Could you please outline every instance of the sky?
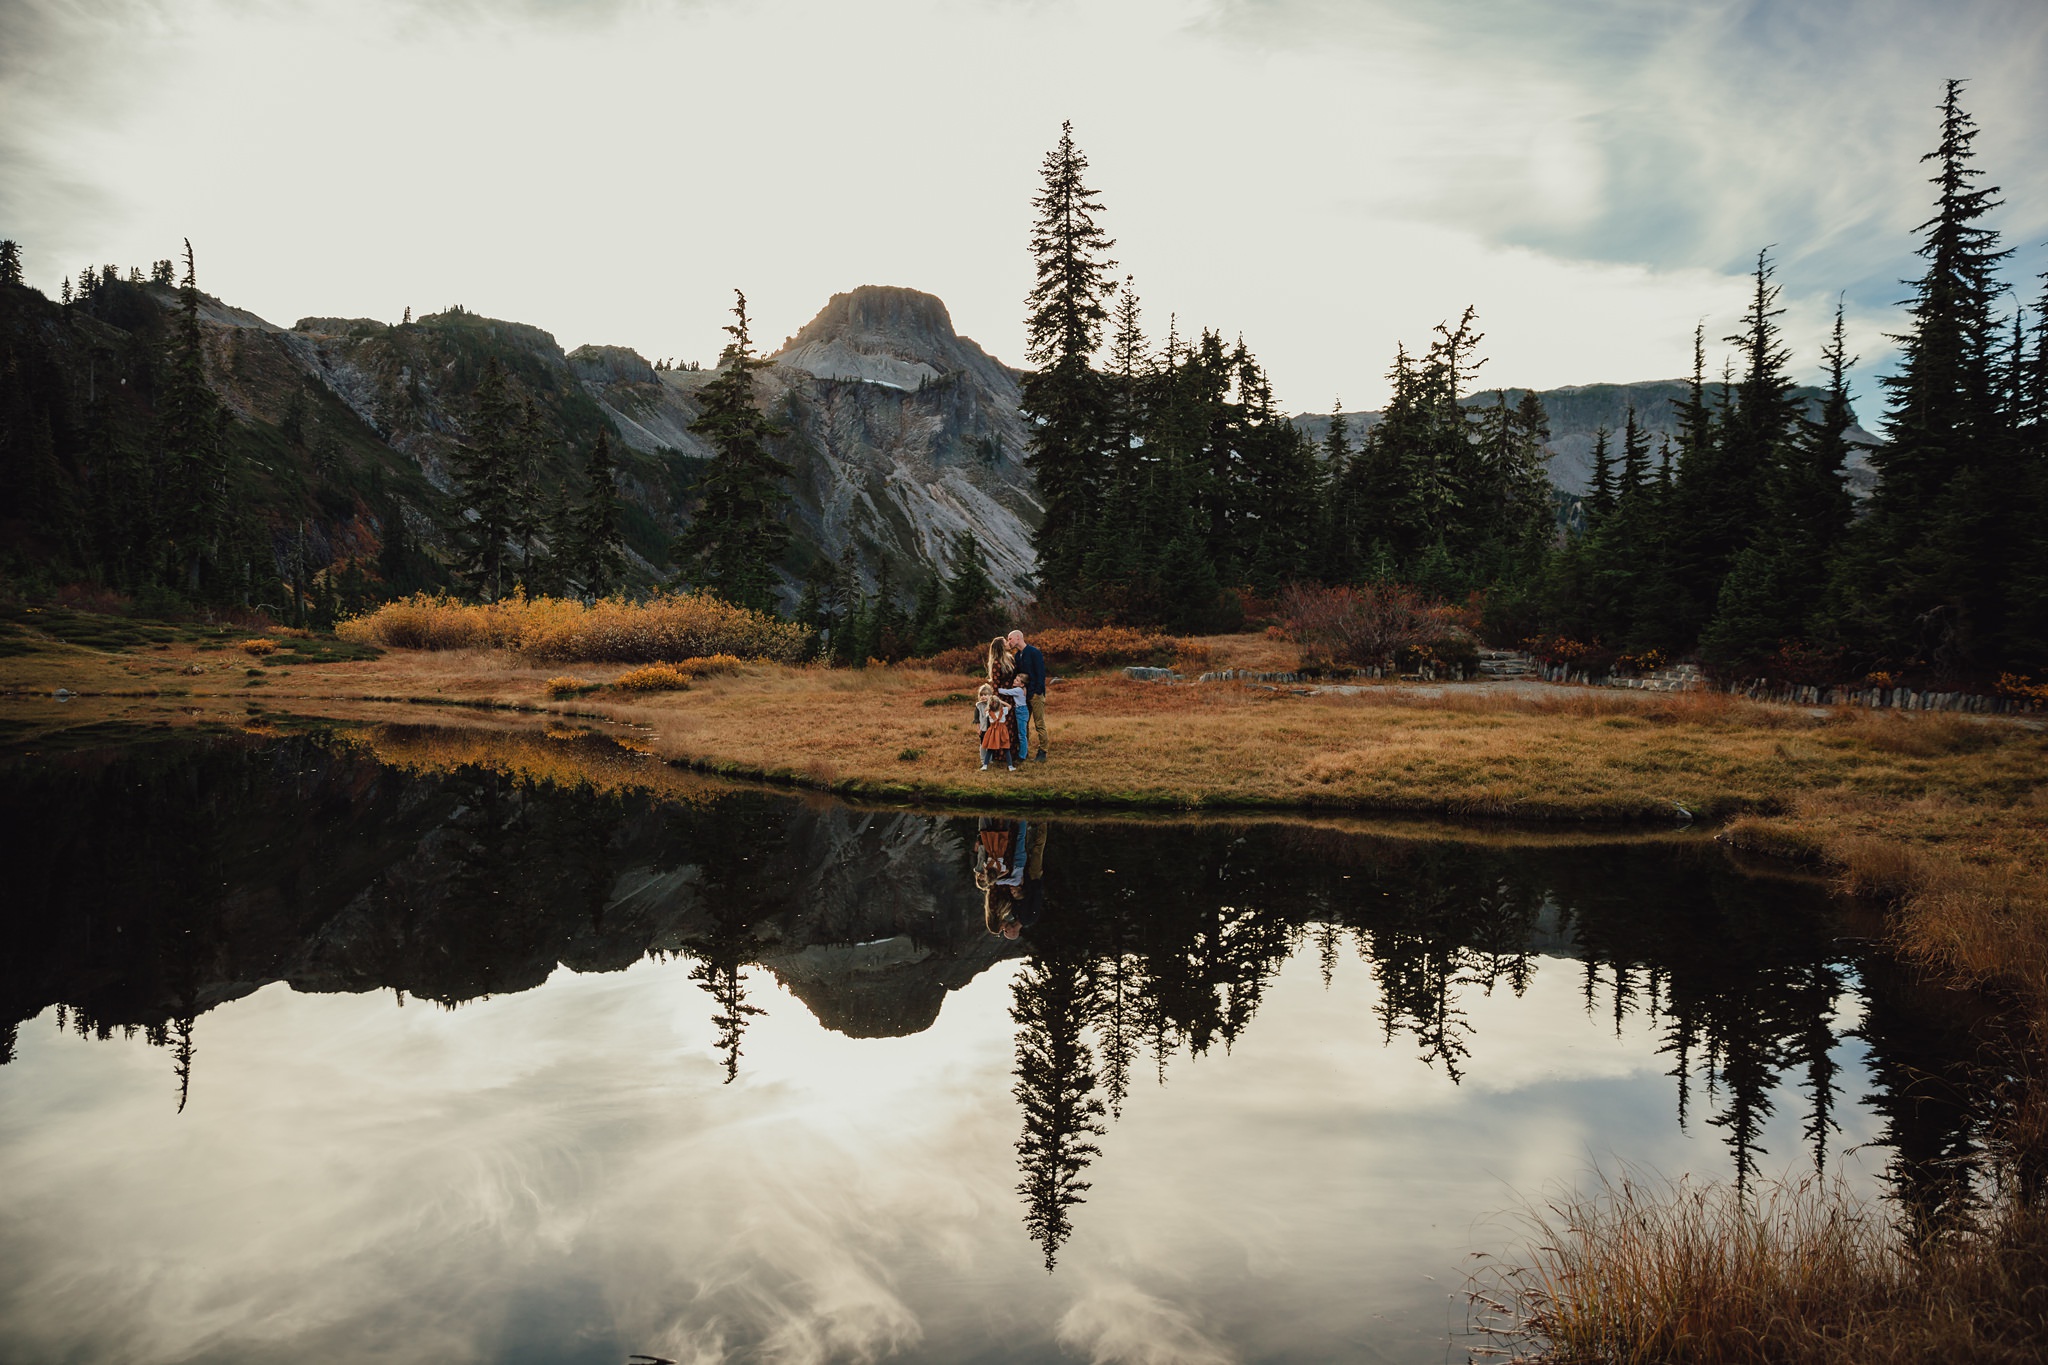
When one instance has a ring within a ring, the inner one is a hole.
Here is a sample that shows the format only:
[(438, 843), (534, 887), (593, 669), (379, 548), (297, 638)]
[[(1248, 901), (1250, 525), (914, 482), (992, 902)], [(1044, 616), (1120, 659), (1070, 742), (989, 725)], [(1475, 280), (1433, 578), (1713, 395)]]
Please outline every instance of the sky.
[(758, 341), (772, 349), (838, 293), (864, 283), (909, 285), (945, 299), (960, 332), (1021, 365), (1031, 203), (1043, 158), (1069, 119), (1151, 334), (1212, 328), (1253, 347), (1290, 411), (1377, 406), (1396, 343), (1424, 346), (1434, 325), (1473, 304), (1486, 337), (1481, 383), (1538, 387), (1675, 377), (1689, 368), (1693, 327), (1704, 322), (1717, 369), (1760, 248), (1776, 260), (1797, 376), (1811, 381), (1836, 298), (1846, 307), (1861, 407), (1868, 415), (1932, 193), (1918, 158), (1935, 144), (1943, 79), (1963, 77), (2018, 289), (2031, 303), (2048, 253), (2048, 5), (2031, 0), (886, 0), (0, 0), (0, 235), (20, 240), (29, 281), (51, 292), (87, 263), (147, 264), (193, 241), (202, 288), (286, 326), (301, 316), (397, 318), (453, 305), (546, 328), (564, 345), (627, 344), (651, 358), (714, 359), (735, 287), (747, 292)]

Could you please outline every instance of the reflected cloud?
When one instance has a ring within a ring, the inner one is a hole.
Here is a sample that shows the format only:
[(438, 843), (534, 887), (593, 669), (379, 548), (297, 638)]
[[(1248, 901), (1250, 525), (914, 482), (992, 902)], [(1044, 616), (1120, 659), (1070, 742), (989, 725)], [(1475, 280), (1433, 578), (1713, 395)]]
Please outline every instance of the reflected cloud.
[(1454, 1269), (1482, 1215), (1604, 1154), (1711, 1175), (1837, 1163), (1831, 1144), (1884, 1143), (1902, 1191), (1955, 1201), (1983, 1140), (1964, 1045), (1879, 958), (1849, 959), (1811, 889), (1742, 877), (1711, 844), (1474, 843), (1287, 823), (961, 820), (730, 790), (674, 800), (469, 760), (385, 767), (374, 746), (318, 734), (184, 739), (0, 765), (12, 897), (0, 909), (0, 1021), (17, 1026), (0, 1081), (0, 1293), (0, 1356), (252, 1360), (288, 1353), (409, 1359), (650, 1353), (682, 1361), (965, 1358), (999, 1344), (1124, 1361), (1326, 1354), (1385, 1316), (1421, 1339), (1440, 1329), (1441, 1294), (1415, 1266)]
[(1093, 1365), (1231, 1365), (1239, 1358), (1203, 1331), (1187, 1311), (1121, 1281), (1097, 1281), (1060, 1319), (1055, 1338), (1068, 1350), (1086, 1353)]

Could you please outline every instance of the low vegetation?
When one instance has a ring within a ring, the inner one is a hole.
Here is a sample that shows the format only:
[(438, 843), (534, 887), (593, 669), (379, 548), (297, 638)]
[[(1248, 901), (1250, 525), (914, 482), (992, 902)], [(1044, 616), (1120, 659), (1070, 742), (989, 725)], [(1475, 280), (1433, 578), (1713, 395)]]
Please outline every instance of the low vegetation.
[(813, 647), (810, 629), (700, 594), (659, 595), (639, 603), (611, 597), (588, 604), (571, 599), (515, 595), (490, 603), (469, 603), (449, 597), (418, 594), (341, 623), (335, 632), (341, 640), (412, 650), (508, 649), (545, 662), (676, 663), (709, 655), (727, 655), (796, 663)]
[(1483, 1331), (1503, 1354), (1525, 1359), (1530, 1354), (1569, 1365), (1739, 1365), (2012, 1362), (2036, 1362), (2048, 1320), (2048, 1215), (2008, 1199), (1975, 1226), (1911, 1241), (1891, 1217), (1833, 1183), (1810, 1179), (1745, 1191), (1718, 1184), (1648, 1184), (1625, 1176), (1588, 1194), (1570, 1194), (1529, 1215), (1529, 1243), (1521, 1264), (1490, 1267), (1474, 1292)]
[(627, 692), (654, 692), (687, 690), (693, 680), (692, 675), (671, 664), (657, 663), (636, 667), (621, 674), (610, 684), (615, 688)]
[[(1069, 672), (1134, 664), (1173, 666), (1206, 660), (1202, 645), (1193, 638), (1173, 635), (1151, 628), (1106, 626), (1102, 627), (1051, 627), (1034, 632), (1030, 639), (1051, 659), (1058, 659), (1059, 667)], [(979, 674), (984, 670), (988, 641), (948, 650), (913, 662), (913, 666), (951, 674)]]

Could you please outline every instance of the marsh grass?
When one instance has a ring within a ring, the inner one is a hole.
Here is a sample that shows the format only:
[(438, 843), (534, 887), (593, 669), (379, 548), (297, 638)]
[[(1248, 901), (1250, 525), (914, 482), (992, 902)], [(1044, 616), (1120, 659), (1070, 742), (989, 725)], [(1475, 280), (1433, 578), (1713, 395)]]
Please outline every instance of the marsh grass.
[(2038, 1361), (2048, 1321), (2048, 1220), (2037, 1207), (2002, 1198), (1973, 1225), (1911, 1243), (1886, 1209), (1861, 1199), (1838, 1182), (1810, 1179), (1766, 1184), (1745, 1193), (1718, 1183), (1646, 1181), (1626, 1173), (1587, 1192), (1569, 1192), (1526, 1214), (1527, 1247), (1514, 1263), (1488, 1262), (1470, 1289), (1479, 1334), (1492, 1343), (1474, 1354), (1580, 1365), (1647, 1365), (1651, 1362), (1756, 1365)]

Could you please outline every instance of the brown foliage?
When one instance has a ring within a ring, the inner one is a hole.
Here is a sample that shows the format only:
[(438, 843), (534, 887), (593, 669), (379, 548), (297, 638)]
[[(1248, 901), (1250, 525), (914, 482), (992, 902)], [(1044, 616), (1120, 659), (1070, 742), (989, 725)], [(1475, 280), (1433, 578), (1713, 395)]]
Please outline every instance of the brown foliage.
[[(1195, 659), (1202, 650), (1194, 641), (1149, 629), (1115, 626), (1091, 627), (1048, 626), (1028, 637), (1045, 654), (1049, 666), (1059, 671), (1142, 663), (1168, 664), (1184, 655)], [(944, 651), (927, 659), (909, 661), (909, 666), (943, 673), (980, 674), (983, 670), (987, 646), (983, 644)]]
[(1313, 668), (1337, 664), (1367, 667), (1391, 667), (1402, 652), (1430, 650), (1452, 639), (1456, 628), (1448, 610), (1435, 607), (1411, 589), (1395, 584), (1370, 584), (1360, 588), (1292, 584), (1283, 590), (1278, 607), (1288, 633), (1300, 647), (1302, 666)]

